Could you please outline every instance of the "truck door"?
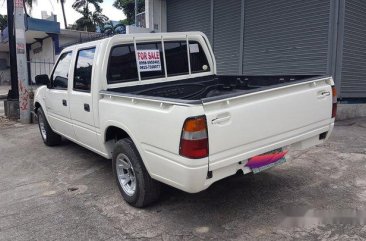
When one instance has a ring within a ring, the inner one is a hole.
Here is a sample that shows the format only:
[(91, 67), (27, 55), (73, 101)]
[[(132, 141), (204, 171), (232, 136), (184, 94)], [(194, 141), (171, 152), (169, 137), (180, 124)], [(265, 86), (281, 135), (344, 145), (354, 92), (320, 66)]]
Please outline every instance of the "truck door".
[(50, 79), (51, 83), (51, 88), (47, 89), (46, 94), (46, 102), (47, 118), (53, 130), (69, 138), (74, 139), (74, 130), (73, 130), (70, 118), (69, 99), (68, 87), (69, 79), (69, 75), (72, 56), (72, 52), (70, 51), (62, 54), (59, 58), (54, 69)]
[(94, 59), (96, 47), (92, 46), (78, 50), (74, 67), (73, 79), (72, 83), (73, 83), (72, 89), (70, 93), (70, 113), (72, 121), (74, 125), (75, 134), (77, 140), (91, 148), (99, 150), (99, 146), (95, 126), (94, 119), (93, 96), (91, 92), (92, 78), (94, 62)]

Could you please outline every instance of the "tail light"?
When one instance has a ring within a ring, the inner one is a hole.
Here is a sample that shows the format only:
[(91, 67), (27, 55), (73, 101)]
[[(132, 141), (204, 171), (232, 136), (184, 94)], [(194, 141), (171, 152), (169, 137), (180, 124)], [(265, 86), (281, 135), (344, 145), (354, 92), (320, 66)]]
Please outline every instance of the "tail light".
[(202, 158), (207, 157), (209, 153), (208, 146), (208, 138), (206, 118), (205, 116), (199, 116), (197, 117), (189, 118), (185, 120), (183, 127), (181, 136), (179, 154), (182, 156), (193, 159), (198, 159)]
[(332, 86), (332, 95), (333, 99), (332, 110), (332, 116), (330, 117), (334, 118), (336, 117), (337, 107), (337, 94), (336, 87), (334, 86)]

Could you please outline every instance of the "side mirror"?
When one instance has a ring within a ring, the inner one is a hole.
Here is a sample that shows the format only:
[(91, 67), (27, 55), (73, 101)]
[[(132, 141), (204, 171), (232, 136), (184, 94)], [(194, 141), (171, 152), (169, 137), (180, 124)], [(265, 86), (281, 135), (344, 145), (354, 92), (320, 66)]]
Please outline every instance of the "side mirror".
[(48, 75), (44, 74), (40, 75), (35, 76), (35, 79), (36, 85), (46, 85), (48, 86), (50, 82)]

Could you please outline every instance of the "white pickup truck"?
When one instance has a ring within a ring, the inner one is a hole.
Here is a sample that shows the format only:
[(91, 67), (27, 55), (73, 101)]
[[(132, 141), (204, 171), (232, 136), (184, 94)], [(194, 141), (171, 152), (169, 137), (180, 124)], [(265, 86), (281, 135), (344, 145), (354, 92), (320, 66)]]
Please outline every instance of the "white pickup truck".
[(36, 77), (36, 81), (47, 86), (40, 86), (35, 95), (35, 110), (37, 114), (41, 135), (45, 144), (51, 146), (59, 144), (62, 136), (112, 161), (114, 174), (123, 198), (134, 207), (142, 207), (156, 200), (159, 196), (160, 184), (164, 183), (190, 193), (195, 193), (207, 189), (212, 183), (241, 171), (245, 174), (251, 172), (258, 172), (283, 162), (286, 148), (290, 145), (306, 148), (323, 143), (329, 136), (334, 126), (336, 107), (336, 96), (332, 77), (306, 76), (216, 76), (216, 61), (212, 50), (205, 35), (199, 32), (177, 33), (120, 35), (92, 42), (71, 46), (62, 51), (50, 76), (42, 75)]

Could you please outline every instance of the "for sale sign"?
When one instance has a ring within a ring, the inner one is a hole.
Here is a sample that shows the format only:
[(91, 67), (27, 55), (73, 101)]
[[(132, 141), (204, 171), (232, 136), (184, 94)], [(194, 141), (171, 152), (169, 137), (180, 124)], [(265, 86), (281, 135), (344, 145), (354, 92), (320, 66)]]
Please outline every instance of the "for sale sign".
[(159, 71), (161, 71), (161, 64), (160, 51), (158, 50), (138, 50), (137, 53), (138, 60), (138, 65), (140, 72)]

